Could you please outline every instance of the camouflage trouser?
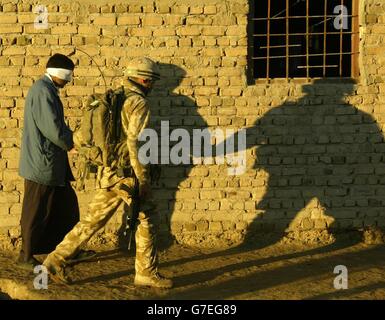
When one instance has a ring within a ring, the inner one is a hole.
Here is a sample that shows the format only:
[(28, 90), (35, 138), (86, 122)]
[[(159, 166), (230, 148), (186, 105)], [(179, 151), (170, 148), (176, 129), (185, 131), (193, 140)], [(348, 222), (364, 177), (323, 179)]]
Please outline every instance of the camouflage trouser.
[[(135, 180), (132, 178), (125, 178), (122, 182), (117, 184), (112, 187), (104, 189), (98, 189), (92, 201), (89, 206), (89, 211), (75, 226), (65, 237), (61, 243), (56, 248), (46, 259), (62, 263), (74, 256), (83, 245), (100, 229), (105, 225), (115, 212), (118, 207), (123, 201), (130, 206), (135, 186)], [(140, 202), (139, 224), (137, 228), (135, 236), (136, 244), (136, 252), (135, 269), (136, 273), (143, 275), (150, 275), (157, 271), (158, 264), (156, 246), (156, 229), (158, 216), (155, 212), (155, 205), (149, 200), (145, 200)]]

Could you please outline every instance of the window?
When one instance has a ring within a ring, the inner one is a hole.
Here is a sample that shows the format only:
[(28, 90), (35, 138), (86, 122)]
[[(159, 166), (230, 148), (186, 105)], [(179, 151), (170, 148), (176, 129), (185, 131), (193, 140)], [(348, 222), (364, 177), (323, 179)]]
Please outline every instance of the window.
[(358, 76), (358, 60), (359, 38), (358, 11), (358, 0), (250, 0), (249, 35), (249, 62), (252, 79), (263, 78), (267, 79), (274, 78), (315, 78), (319, 77), (340, 78), (350, 77), (354, 78)]

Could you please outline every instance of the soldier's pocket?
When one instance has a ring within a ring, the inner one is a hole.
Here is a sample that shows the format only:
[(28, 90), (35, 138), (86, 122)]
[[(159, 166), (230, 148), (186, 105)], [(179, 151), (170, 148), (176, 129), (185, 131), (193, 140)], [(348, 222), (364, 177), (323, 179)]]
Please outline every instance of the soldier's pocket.
[(126, 177), (128, 178), (125, 178), (114, 187), (114, 191), (118, 193), (120, 196), (125, 197), (131, 198), (133, 195), (135, 191), (135, 178), (131, 177)]

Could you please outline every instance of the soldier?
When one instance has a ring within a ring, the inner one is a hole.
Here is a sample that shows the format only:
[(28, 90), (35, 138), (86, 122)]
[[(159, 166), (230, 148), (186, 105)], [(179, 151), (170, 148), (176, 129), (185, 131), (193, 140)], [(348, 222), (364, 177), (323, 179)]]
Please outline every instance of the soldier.
[[(136, 245), (135, 276), (134, 285), (150, 286), (161, 288), (171, 288), (173, 284), (171, 280), (160, 275), (157, 269), (158, 265), (158, 260), (156, 248), (156, 228), (159, 218), (154, 204), (151, 200), (151, 193), (149, 173), (149, 169), (138, 160), (138, 137), (142, 131), (148, 124), (150, 112), (146, 97), (152, 89), (154, 82), (160, 78), (157, 64), (149, 58), (138, 58), (131, 61), (125, 71), (128, 80), (124, 90), (127, 96), (121, 111), (122, 135), (120, 142), (115, 146), (116, 156), (110, 167), (98, 167), (98, 181), (99, 187), (92, 202), (89, 206), (89, 211), (46, 259), (43, 263), (55, 282), (70, 283), (71, 279), (65, 274), (65, 263), (76, 254), (80, 247), (84, 244), (101, 228), (105, 225), (123, 201), (128, 205), (132, 205), (133, 197), (138, 187), (140, 201), (139, 224), (135, 235)], [(82, 144), (82, 138), (79, 130), (74, 136), (74, 142), (77, 147)], [(117, 171), (117, 166), (124, 169)]]

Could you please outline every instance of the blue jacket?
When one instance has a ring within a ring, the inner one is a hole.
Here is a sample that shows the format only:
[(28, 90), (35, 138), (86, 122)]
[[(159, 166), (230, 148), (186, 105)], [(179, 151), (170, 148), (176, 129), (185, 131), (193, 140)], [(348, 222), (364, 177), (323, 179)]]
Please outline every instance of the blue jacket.
[(63, 106), (58, 94), (58, 90), (49, 77), (45, 75), (40, 79), (34, 83), (30, 89), (26, 98), (24, 113), (24, 126), (21, 147), (19, 169), (19, 174), (26, 179), (45, 185), (58, 186), (64, 186), (67, 180), (73, 180), (73, 178), (68, 160), (67, 151), (72, 149), (73, 143), (72, 132), (64, 122), (64, 117)]

